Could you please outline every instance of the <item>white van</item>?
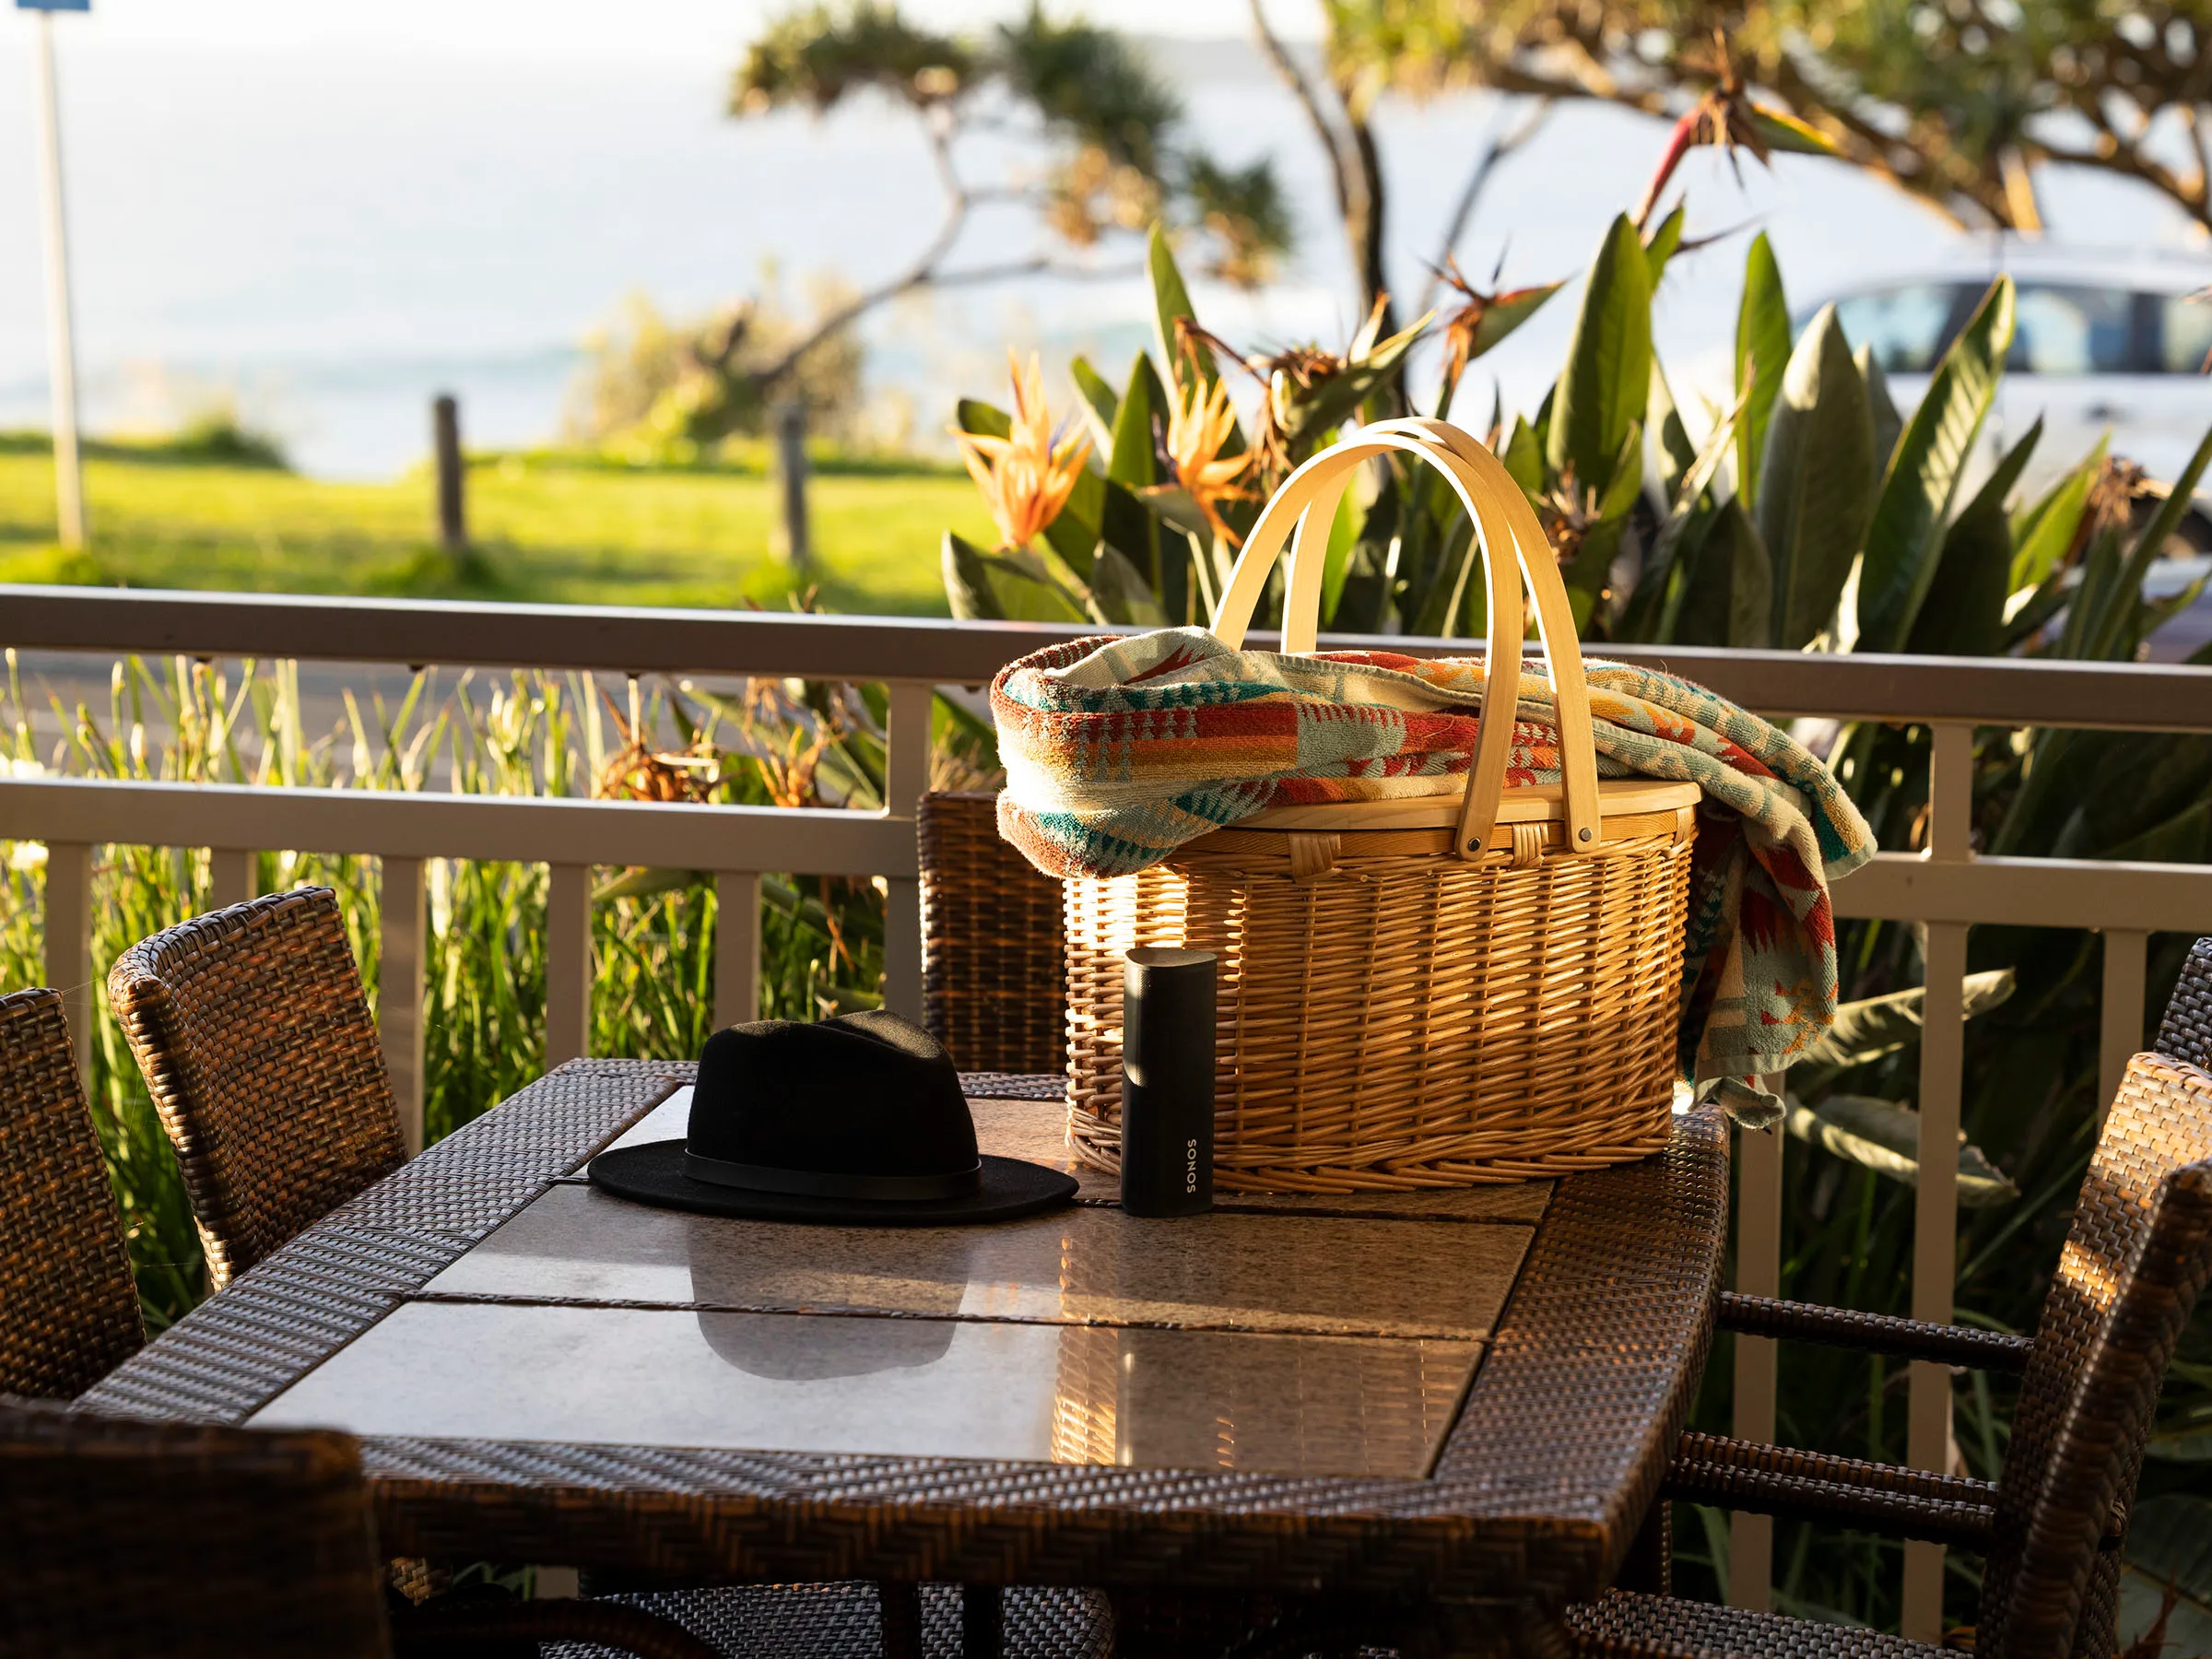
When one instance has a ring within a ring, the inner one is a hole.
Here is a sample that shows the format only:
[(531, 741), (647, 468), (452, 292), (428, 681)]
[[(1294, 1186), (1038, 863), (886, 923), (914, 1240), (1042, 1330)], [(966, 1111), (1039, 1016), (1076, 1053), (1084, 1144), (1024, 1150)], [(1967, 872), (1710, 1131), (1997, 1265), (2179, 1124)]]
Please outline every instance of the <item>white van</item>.
[[(1947, 264), (1830, 295), (1853, 347), (1869, 346), (1888, 377), (1895, 403), (1907, 417), (1926, 388), (1929, 374), (1999, 272), (2009, 272), (2018, 289), (2017, 327), (1996, 405), (1983, 433), (1982, 472), (2041, 415), (2046, 428), (2024, 482), (2032, 495), (2072, 467), (2109, 431), (2112, 455), (2137, 463), (2151, 479), (2165, 482), (2177, 477), (2212, 421), (2212, 380), (2204, 371), (2212, 350), (2212, 299), (2197, 298), (2212, 286), (2212, 256), (2157, 252), (2095, 252), (2011, 236), (1960, 242)], [(2183, 533), (2191, 548), (2212, 552), (2212, 490), (2202, 489)]]

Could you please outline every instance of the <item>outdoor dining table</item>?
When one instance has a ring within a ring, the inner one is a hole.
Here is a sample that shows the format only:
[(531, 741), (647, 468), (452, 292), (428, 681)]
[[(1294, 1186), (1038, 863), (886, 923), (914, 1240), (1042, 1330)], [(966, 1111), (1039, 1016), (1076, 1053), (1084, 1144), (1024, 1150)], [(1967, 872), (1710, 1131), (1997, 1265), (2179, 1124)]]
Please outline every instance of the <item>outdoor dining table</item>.
[(1679, 1114), (1664, 1154), (1548, 1182), (1383, 1194), (1221, 1194), (1212, 1214), (1162, 1222), (1124, 1216), (1113, 1180), (1067, 1161), (1057, 1078), (965, 1078), (983, 1149), (1056, 1164), (1080, 1175), (1075, 1205), (1025, 1220), (962, 1229), (811, 1227), (697, 1216), (635, 1206), (590, 1186), (583, 1166), (604, 1147), (683, 1135), (692, 1066), (590, 1059), (564, 1065), (331, 1214), (171, 1328), (84, 1397), (92, 1408), (208, 1422), (336, 1427), (362, 1435), (383, 1547), (394, 1556), (559, 1564), (650, 1584), (859, 1580), (1096, 1586), (1124, 1595), (1345, 1597), (1430, 1608), (1453, 1652), (1561, 1653), (1560, 1608), (1611, 1583), (1653, 1500), (1704, 1363), (1725, 1232), (1727, 1137), (1712, 1110)]

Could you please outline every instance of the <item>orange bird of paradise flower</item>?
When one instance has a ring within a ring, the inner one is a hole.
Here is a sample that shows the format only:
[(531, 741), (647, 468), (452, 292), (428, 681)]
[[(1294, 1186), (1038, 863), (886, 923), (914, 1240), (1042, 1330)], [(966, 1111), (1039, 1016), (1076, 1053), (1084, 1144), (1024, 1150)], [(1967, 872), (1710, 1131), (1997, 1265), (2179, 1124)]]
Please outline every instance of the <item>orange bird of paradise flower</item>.
[(1000, 535), (1001, 550), (1026, 547), (1053, 523), (1065, 507), (1091, 450), (1089, 440), (1054, 433), (1046, 406), (1040, 359), (1033, 353), (1026, 369), (1009, 348), (1014, 409), (1008, 435), (1003, 438), (955, 429), (963, 461), (981, 491)]
[(1172, 393), (1163, 444), (1180, 484), (1194, 501), (1216, 534), (1233, 547), (1241, 543), (1218, 512), (1220, 502), (1245, 499), (1250, 491), (1239, 481), (1258, 460), (1255, 450), (1226, 456), (1220, 453), (1235, 429), (1236, 417), (1225, 381), (1193, 374), (1187, 389), (1179, 383)]

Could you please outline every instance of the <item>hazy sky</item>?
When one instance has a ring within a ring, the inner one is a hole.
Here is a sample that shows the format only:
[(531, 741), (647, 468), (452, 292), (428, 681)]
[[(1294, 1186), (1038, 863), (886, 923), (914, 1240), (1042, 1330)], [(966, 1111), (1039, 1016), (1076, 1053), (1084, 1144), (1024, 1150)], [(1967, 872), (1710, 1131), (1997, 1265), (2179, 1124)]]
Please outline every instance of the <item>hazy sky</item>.
[[(778, 7), (765, 0), (94, 0), (90, 17), (62, 15), (63, 38), (130, 45), (255, 50), (349, 46), (441, 53), (524, 53), (537, 57), (688, 59), (701, 53), (724, 58)], [(1244, 0), (1106, 0), (1086, 9), (1128, 30), (1200, 36), (1243, 34), (1249, 26)], [(911, 16), (941, 26), (960, 26), (1016, 14), (1025, 0), (906, 0)], [(1270, 14), (1287, 33), (1318, 33), (1318, 0), (1268, 0)]]

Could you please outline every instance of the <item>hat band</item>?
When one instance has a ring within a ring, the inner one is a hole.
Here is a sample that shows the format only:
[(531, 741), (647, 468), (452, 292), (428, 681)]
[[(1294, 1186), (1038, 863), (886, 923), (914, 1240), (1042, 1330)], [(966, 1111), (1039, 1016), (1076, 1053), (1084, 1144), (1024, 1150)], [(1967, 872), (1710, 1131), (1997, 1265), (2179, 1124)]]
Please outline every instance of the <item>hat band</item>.
[(974, 1195), (982, 1190), (980, 1159), (973, 1168), (946, 1174), (894, 1176), (812, 1171), (740, 1163), (706, 1157), (686, 1150), (685, 1173), (691, 1179), (725, 1187), (810, 1196), (897, 1202), (958, 1198)]

